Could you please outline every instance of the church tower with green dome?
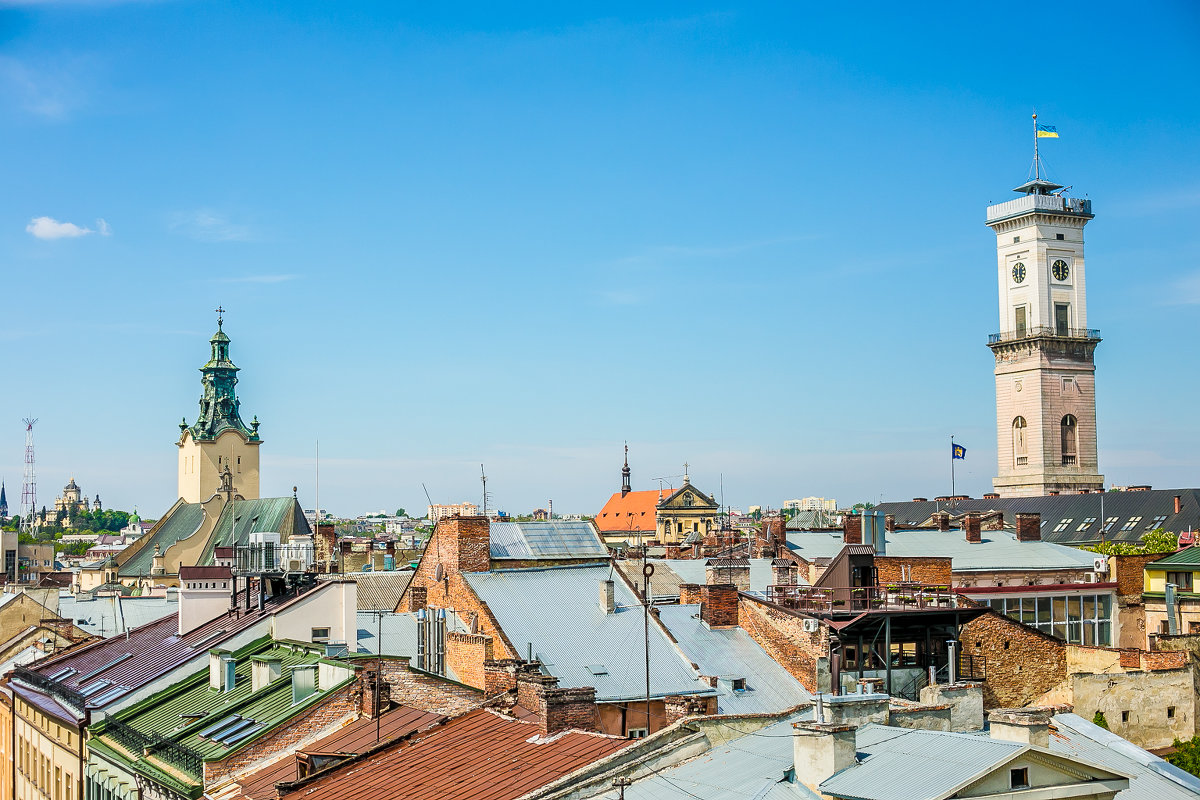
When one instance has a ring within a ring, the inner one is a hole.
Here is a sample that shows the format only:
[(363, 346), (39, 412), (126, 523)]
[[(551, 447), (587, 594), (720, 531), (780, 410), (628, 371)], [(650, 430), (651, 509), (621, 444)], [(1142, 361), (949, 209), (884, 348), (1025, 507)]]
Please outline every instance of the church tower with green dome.
[(202, 393), (199, 403), (199, 414), (194, 424), (189, 425), (186, 418), (180, 423), (178, 485), (180, 498), (189, 503), (204, 502), (216, 494), (221, 485), (221, 474), (228, 470), (238, 497), (256, 500), (259, 496), (259, 447), (261, 443), (256, 416), (247, 427), (242, 418), (236, 390), (238, 368), (230, 359), (230, 339), (223, 329), (223, 309), (218, 308), (218, 329), (210, 340), (211, 352), (209, 360), (200, 369), (202, 376)]

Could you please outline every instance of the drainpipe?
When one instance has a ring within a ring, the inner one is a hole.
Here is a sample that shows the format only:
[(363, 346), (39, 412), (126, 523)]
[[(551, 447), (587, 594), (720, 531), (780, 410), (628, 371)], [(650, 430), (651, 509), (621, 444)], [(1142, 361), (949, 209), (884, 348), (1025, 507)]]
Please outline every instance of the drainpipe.
[(947, 640), (948, 654), (948, 684), (953, 685), (957, 683), (957, 660), (956, 656), (957, 644), (955, 640)]

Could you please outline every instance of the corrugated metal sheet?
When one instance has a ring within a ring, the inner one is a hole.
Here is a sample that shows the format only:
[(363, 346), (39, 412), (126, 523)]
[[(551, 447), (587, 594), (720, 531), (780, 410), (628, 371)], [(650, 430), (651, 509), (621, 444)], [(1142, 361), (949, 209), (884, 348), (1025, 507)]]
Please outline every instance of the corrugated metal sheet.
[(1194, 800), (1200, 796), (1200, 779), (1177, 768), (1117, 735), (1096, 726), (1074, 714), (1054, 715), (1050, 744), (1052, 751), (1080, 761), (1094, 764), (1131, 775), (1129, 788), (1117, 795), (1117, 800)]
[(283, 797), (310, 800), (341, 800), (350, 796), (360, 800), (390, 800), (397, 797), (400, 786), (413, 796), (434, 797), (451, 800), (512, 800), (632, 744), (634, 740), (574, 732), (548, 738), (538, 737), (536, 724), (505, 718), (482, 708), (437, 726), (372, 756), (309, 783)]
[[(905, 558), (934, 556), (951, 558), (953, 572), (1004, 570), (1031, 570), (1092, 569), (1094, 555), (1076, 548), (1045, 541), (1019, 542), (1012, 531), (983, 531), (981, 543), (968, 543), (962, 531), (910, 530), (897, 530), (886, 535), (886, 555)], [(833, 557), (843, 546), (841, 535), (817, 531), (788, 531), (787, 544), (792, 551), (810, 561), (820, 557)]]
[(924, 800), (946, 796), (960, 785), (991, 770), (1024, 749), (1026, 745), (974, 735), (893, 728), (877, 725), (867, 725), (859, 729), (855, 738), (860, 760), (820, 784), (824, 793), (841, 797), (881, 800)]
[[(729, 723), (730, 732), (736, 733), (743, 731), (747, 733), (682, 764), (636, 781), (623, 792), (626, 800), (749, 800), (781, 800), (785, 799), (819, 800), (819, 796), (800, 784), (786, 782), (783, 775), (793, 764), (792, 723), (812, 717), (807, 711), (754, 731), (735, 720)], [(618, 800), (620, 793), (615, 788), (599, 796), (606, 800)]]
[[(1103, 538), (1120, 541), (1137, 541), (1157, 515), (1166, 517), (1161, 527), (1176, 533), (1187, 530), (1200, 530), (1200, 488), (1130, 491), (1018, 498), (972, 499), (956, 502), (955, 513), (971, 511), (1002, 511), (1007, 524), (1013, 524), (1016, 513), (1040, 513), (1043, 521), (1042, 534), (1044, 540), (1067, 544), (1087, 544), (1099, 541), (1104, 518), (1117, 517), (1117, 522)], [(880, 504), (875, 511), (896, 516), (898, 526), (921, 525), (938, 510), (946, 510), (946, 503), (930, 502), (891, 502)], [(1141, 518), (1130, 531), (1121, 531), (1122, 527), (1135, 516)], [(1181, 510), (1179, 514), (1174, 513), (1174, 498), (1177, 494), (1181, 497)], [(1072, 521), (1062, 532), (1053, 531), (1065, 520)], [(1096, 521), (1078, 530), (1089, 517)]]
[[(697, 665), (702, 675), (718, 677), (718, 712), (724, 714), (763, 713), (778, 712), (812, 700), (810, 693), (771, 657), (741, 628), (711, 630), (699, 620), (699, 605), (664, 605), (659, 608), (659, 617), (688, 658)], [(745, 679), (745, 691), (735, 691), (730, 683), (733, 678)]]
[(92, 634), (107, 637), (124, 632), (125, 628), (137, 628), (176, 613), (178, 609), (178, 602), (162, 597), (121, 597), (120, 613), (124, 621), (124, 628), (119, 624), (116, 603), (112, 597), (99, 596), (94, 599), (85, 600), (64, 592), (58, 599), (58, 615), (73, 622), (81, 628)]
[(1191, 546), (1166, 556), (1146, 566), (1150, 567), (1189, 566), (1200, 566), (1200, 546)]
[[(641, 603), (618, 575), (614, 577), (617, 611), (605, 615), (599, 604), (599, 584), (610, 577), (609, 565), (584, 565), (463, 574), (470, 586), (489, 607), (513, 646), (525, 656), (530, 648), (563, 687), (594, 686), (598, 700), (609, 701), (638, 698), (645, 696), (643, 613)], [(650, 625), (651, 693), (655, 697), (671, 694), (711, 694), (713, 689), (703, 684), (658, 627)], [(604, 665), (609, 673), (596, 676), (587, 665)]]
[[(674, 559), (661, 561), (678, 575), (682, 583), (703, 584), (707, 583), (706, 574), (705, 559)], [(772, 559), (750, 559), (750, 590), (755, 591), (763, 591), (774, 582), (772, 574)], [(652, 560), (654, 564), (660, 563)], [(801, 581), (806, 585), (807, 581)]]
[[(376, 720), (363, 718), (340, 730), (302, 748), (304, 753), (338, 753), (357, 754), (376, 745)], [(297, 777), (296, 758), (289, 754), (271, 765), (239, 780), (241, 797), (251, 800), (276, 800), (274, 784), (278, 782), (295, 781)], [(380, 741), (387, 741), (404, 736), (445, 720), (444, 716), (404, 706), (399, 706), (382, 715), (379, 720)]]
[(357, 585), (357, 607), (359, 611), (371, 610), (392, 611), (397, 607), (401, 596), (411, 580), (414, 572), (408, 569), (388, 571), (347, 573), (327, 576), (331, 578), (354, 580)]
[(590, 522), (549, 521), (545, 522), (516, 522), (490, 523), (490, 547), (491, 557), (497, 559), (606, 558), (609, 554), (594, 525)]
[(147, 535), (148, 539), (143, 546), (126, 561), (120, 559), (119, 576), (150, 575), (155, 544), (159, 545), (162, 552), (182, 539), (189, 537), (198, 530), (204, 518), (204, 508), (198, 503), (180, 503), (154, 526)]

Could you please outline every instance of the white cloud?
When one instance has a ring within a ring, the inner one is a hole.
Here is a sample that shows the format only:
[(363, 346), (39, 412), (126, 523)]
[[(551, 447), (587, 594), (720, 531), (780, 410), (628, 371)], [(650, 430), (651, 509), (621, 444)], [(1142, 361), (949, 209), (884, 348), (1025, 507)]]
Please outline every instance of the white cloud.
[(199, 209), (188, 212), (178, 212), (172, 215), (168, 225), (171, 232), (201, 241), (214, 242), (239, 241), (247, 241), (252, 238), (249, 226), (232, 223), (226, 215), (209, 209)]
[(53, 240), (65, 238), (76, 238), (98, 233), (103, 236), (111, 236), (111, 228), (105, 220), (101, 219), (96, 220), (97, 229), (82, 227), (70, 222), (61, 222), (48, 216), (34, 217), (26, 226), (26, 231), (35, 237), (44, 240)]

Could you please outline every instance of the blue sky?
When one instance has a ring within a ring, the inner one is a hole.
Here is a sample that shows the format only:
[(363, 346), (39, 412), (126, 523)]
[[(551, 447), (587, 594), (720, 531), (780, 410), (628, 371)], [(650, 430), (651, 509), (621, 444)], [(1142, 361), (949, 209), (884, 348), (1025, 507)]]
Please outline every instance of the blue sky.
[(994, 235), (983, 225), (984, 209), (1024, 180), (1031, 160), (1030, 112), (1061, 131), (1043, 150), (1053, 177), (1094, 201), (1096, 218), (1087, 229), (1089, 320), (1105, 337), (1097, 353), (1101, 468), (1110, 482), (1194, 487), (1199, 475), (1195, 320), (1200, 302), (1199, 13), (1194, 3), (901, 6), (893, 3), (768, 5), (530, 4), (201, 3), (165, 2), (0, 2), (0, 261), (5, 301), (0, 327), (6, 390), (0, 396), (0, 468), (13, 506), (19, 501), (24, 415), (38, 416), (39, 504), (50, 501), (70, 476), (109, 504), (157, 515), (174, 499), (177, 422), (194, 416), (216, 305), (225, 305), (244, 414), (263, 421), (263, 493), (313, 495), (313, 442), (321, 439), (321, 505), (339, 513), (424, 506), (423, 482), (437, 502), (478, 498), (481, 461), (497, 506), (517, 513), (554, 499), (556, 511), (594, 512), (618, 485), (622, 440), (629, 440), (636, 486), (690, 469), (694, 482), (740, 506), (816, 494), (848, 501), (947, 493), (949, 435), (970, 449), (957, 488), (977, 496), (989, 489), (996, 462), (992, 364), (985, 337), (996, 329)]

